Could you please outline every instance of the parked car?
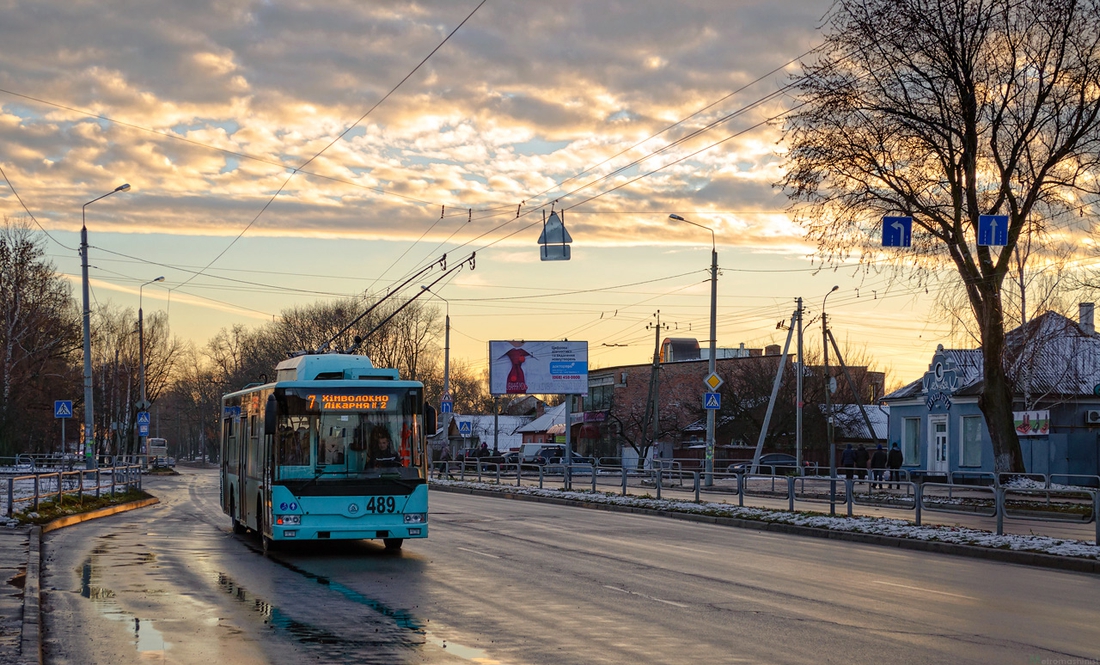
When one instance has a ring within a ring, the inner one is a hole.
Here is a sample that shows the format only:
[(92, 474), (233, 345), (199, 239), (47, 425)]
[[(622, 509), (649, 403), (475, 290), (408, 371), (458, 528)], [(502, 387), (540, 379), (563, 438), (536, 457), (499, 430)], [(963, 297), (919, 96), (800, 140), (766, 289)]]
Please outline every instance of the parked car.
[[(536, 464), (564, 464), (566, 452), (564, 446), (557, 445), (544, 447), (537, 452), (534, 459)], [(594, 464), (593, 459), (582, 455), (573, 450), (570, 457), (573, 464)]]
[(530, 456), (530, 459), (533, 463), (542, 465), (548, 463), (550, 459), (563, 456), (564, 454), (564, 446), (544, 446)]
[[(572, 465), (592, 465), (594, 462), (592, 458), (584, 456), (574, 452), (571, 456)], [(567, 461), (564, 456), (558, 457), (551, 458), (547, 463), (552, 464), (563, 464)]]
[(520, 452), (516, 451), (510, 452), (503, 455), (501, 459), (502, 468), (509, 470), (516, 470), (516, 465), (520, 463)]
[[(761, 455), (758, 467), (758, 473), (767, 474), (790, 475), (796, 473), (798, 465), (796, 457), (785, 453), (769, 453)], [(750, 471), (753, 463), (749, 460), (732, 464), (728, 468), (729, 473), (744, 473)]]

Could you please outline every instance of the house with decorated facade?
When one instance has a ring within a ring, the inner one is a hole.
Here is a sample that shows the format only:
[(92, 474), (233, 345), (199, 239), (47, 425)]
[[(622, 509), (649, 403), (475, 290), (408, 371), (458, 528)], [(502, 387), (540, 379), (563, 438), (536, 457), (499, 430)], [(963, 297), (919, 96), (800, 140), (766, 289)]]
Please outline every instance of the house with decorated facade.
[[(1097, 483), (1087, 477), (1100, 475), (1100, 337), (1095, 332), (1093, 303), (1081, 303), (1078, 322), (1049, 311), (1006, 334), (1006, 368), (1014, 389), (1013, 402), (1014, 419), (1024, 462), (1028, 473), (1053, 474), (1052, 481), (1066, 483)], [(944, 349), (941, 345), (934, 353), (924, 376), (885, 396), (882, 401), (889, 406), (888, 440), (899, 443), (905, 459), (904, 467), (912, 473), (941, 475), (953, 472), (994, 472), (993, 447), (978, 401), (982, 393), (984, 376), (981, 349)]]

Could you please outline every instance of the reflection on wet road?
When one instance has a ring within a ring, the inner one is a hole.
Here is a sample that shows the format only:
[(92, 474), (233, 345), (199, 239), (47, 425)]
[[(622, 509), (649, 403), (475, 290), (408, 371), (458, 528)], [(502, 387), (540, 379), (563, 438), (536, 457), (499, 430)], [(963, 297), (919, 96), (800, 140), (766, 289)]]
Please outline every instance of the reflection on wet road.
[(113, 591), (97, 585), (98, 577), (94, 574), (92, 559), (88, 558), (82, 566), (80, 595), (91, 600), (97, 611), (108, 619), (133, 624), (133, 645), (139, 653), (144, 652), (164, 651), (172, 647), (165, 641), (162, 634), (154, 628), (154, 622), (147, 619), (143, 625), (141, 619), (122, 610), (115, 601), (115, 595)]
[(217, 475), (200, 473), (160, 480), (155, 492), (163, 499), (157, 507), (50, 533), (45, 546), (46, 662), (51, 663), (105, 663), (145, 661), (172, 663), (404, 663), (493, 662), (480, 650), (449, 643), (433, 635), (404, 599), (416, 598), (425, 563), (412, 552), (394, 554), (373, 543), (334, 543), (303, 558), (292, 550), (267, 559), (253, 536), (233, 536), (216, 503)]
[(739, 529), (646, 516), (439, 492), (432, 495), (433, 536), (395, 553), (369, 541), (297, 543), (265, 558), (255, 537), (233, 535), (217, 503), (217, 474), (186, 469), (182, 476), (148, 481), (160, 505), (49, 533), (44, 542), (45, 661), (51, 665), (148, 662), (194, 665), (335, 663), (586, 665), (595, 664), (663, 665), (670, 662), (845, 662), (868, 665), (891, 661), (975, 663), (1094, 657), (1100, 629), (1094, 620), (1100, 578), (957, 557)]

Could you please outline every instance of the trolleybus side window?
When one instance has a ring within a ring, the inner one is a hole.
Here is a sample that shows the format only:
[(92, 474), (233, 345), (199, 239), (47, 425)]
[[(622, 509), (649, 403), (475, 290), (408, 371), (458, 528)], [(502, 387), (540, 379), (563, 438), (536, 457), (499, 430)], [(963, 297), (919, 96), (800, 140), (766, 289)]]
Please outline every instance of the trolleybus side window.
[(223, 424), (224, 436), (226, 443), (226, 457), (225, 462), (228, 473), (236, 475), (239, 472), (238, 467), (238, 450), (235, 423), (232, 417), (224, 419)]
[(248, 453), (246, 462), (247, 466), (247, 476), (251, 478), (260, 479), (262, 472), (262, 448), (259, 443), (259, 438), (258, 419), (256, 415), (250, 415), (247, 424), (249, 432), (242, 434), (242, 439), (248, 437), (249, 442), (247, 451)]

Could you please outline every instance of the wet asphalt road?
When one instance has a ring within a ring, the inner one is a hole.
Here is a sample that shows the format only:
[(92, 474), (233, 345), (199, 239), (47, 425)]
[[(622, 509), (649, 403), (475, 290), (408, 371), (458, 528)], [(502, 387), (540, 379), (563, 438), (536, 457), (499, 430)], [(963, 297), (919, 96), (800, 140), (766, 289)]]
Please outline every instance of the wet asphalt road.
[(217, 504), (217, 471), (181, 469), (182, 476), (146, 479), (146, 487), (163, 500), (160, 505), (54, 532), (45, 536), (43, 582), (47, 663), (541, 663), (621, 663), (844, 662), (1038, 663), (1044, 659), (1095, 658), (1100, 654), (1100, 578), (961, 558), (551, 505), (432, 492), (431, 538), (407, 542), (403, 551), (392, 555), (373, 542), (327, 544), (324, 550), (292, 549), (265, 560), (254, 537), (233, 535)]

